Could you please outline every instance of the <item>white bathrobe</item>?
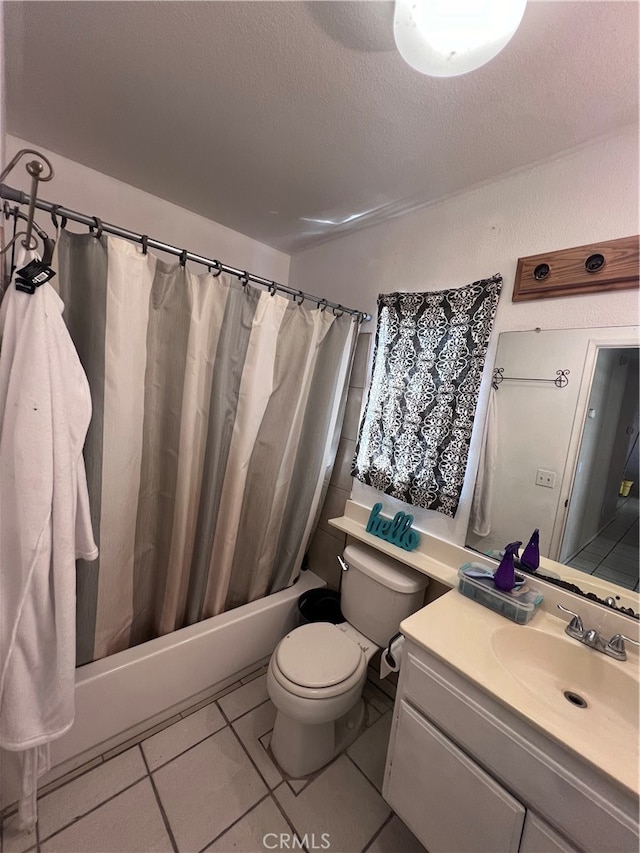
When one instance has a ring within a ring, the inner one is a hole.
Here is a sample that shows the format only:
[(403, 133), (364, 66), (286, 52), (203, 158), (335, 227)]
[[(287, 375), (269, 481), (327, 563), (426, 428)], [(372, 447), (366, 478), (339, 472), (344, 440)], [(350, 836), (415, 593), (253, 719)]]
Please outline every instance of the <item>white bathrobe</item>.
[(50, 284), (43, 284), (31, 295), (17, 291), (11, 283), (0, 307), (0, 748), (24, 752), (20, 822), (24, 829), (34, 825), (36, 818), (37, 778), (49, 769), (49, 742), (66, 732), (74, 722), (75, 618), (76, 557), (93, 560), (99, 555), (92, 535), (85, 470), (82, 450), (91, 415), (89, 385), (62, 317), (63, 303)]

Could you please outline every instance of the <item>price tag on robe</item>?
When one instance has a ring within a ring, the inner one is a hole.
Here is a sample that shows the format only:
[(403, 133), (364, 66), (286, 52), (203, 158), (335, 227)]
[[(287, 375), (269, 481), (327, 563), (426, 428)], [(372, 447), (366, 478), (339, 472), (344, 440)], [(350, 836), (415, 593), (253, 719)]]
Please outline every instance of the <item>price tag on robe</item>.
[(400, 511), (391, 519), (381, 516), (382, 504), (377, 502), (373, 507), (366, 527), (366, 531), (379, 538), (397, 546), (407, 551), (412, 551), (418, 546), (420, 539), (419, 533), (411, 528), (413, 521), (413, 516)]

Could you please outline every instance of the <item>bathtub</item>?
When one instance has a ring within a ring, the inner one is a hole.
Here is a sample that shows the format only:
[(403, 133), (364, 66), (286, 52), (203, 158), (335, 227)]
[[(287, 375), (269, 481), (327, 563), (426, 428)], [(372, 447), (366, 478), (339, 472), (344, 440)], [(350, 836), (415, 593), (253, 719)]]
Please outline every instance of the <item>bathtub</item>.
[[(51, 743), (52, 770), (40, 781), (42, 786), (182, 710), (216, 692), (271, 654), (280, 639), (298, 623), (297, 599), (306, 590), (327, 585), (319, 577), (309, 571), (303, 572), (292, 587), (230, 611), (78, 668), (76, 672), (75, 721), (69, 732)], [(20, 766), (18, 754), (0, 750), (0, 810), (16, 802), (19, 794)]]

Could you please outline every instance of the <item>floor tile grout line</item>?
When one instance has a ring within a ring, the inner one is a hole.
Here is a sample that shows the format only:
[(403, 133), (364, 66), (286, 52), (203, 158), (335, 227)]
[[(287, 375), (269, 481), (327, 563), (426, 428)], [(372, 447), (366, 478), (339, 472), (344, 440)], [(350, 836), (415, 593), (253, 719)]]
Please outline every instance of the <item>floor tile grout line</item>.
[[(367, 682), (370, 683), (373, 688), (384, 697), (389, 702), (391, 702), (391, 707), (393, 707), (394, 699), (387, 694), (383, 689), (376, 685), (374, 681), (367, 679)], [(386, 710), (391, 710), (388, 706)], [(386, 712), (381, 712), (382, 714)]]
[[(300, 837), (293, 823), (287, 814), (283, 807), (275, 796), (275, 789), (270, 792), (271, 799), (289, 827), (293, 835), (300, 839)], [(301, 849), (308, 853), (306, 846), (301, 845)]]
[[(161, 763), (149, 770), (150, 773), (154, 773), (164, 768), (173, 761), (183, 756), (188, 752), (223, 731), (228, 725), (226, 721), (224, 725), (200, 739)], [(138, 746), (142, 747), (142, 741)], [(144, 750), (142, 750), (143, 754), (144, 756)]]
[(123, 793), (129, 790), (147, 778), (147, 774), (145, 774), (102, 801), (85, 812), (75, 817), (68, 823), (51, 834), (43, 838), (40, 843), (48, 841), (84, 818)]
[(215, 843), (249, 814), (252, 810), (256, 808), (266, 800), (270, 796), (270, 791), (267, 791), (258, 801), (251, 806), (230, 824), (226, 827), (211, 840), (206, 843), (197, 853), (203, 853)]
[(390, 814), (379, 828), (373, 835), (365, 845), (362, 849), (362, 853), (366, 853), (366, 852), (382, 832), (386, 826), (390, 823), (396, 813), (392, 809)]
[[(270, 701), (270, 697), (268, 697), (258, 704), (244, 712), (238, 716), (231, 719), (227, 717), (225, 712), (225, 718), (229, 719), (229, 724), (232, 725), (239, 720), (246, 716), (250, 713), (261, 707), (265, 704)], [(222, 714), (223, 712), (221, 706), (218, 706)]]
[(147, 771), (147, 775), (149, 779), (157, 804), (174, 853), (178, 853), (178, 848), (173, 831), (170, 824), (169, 820), (163, 805), (152, 774), (150, 770), (145, 755), (140, 744), (139, 746), (141, 754)]
[[(349, 755), (348, 749), (343, 753), (358, 771), (380, 797), (382, 798), (382, 793), (364, 772), (353, 758)], [(387, 752), (388, 750), (388, 743), (387, 745)], [(386, 759), (385, 764), (386, 766)]]
[[(231, 721), (223, 711), (221, 707), (217, 704), (217, 700), (214, 700), (222, 717), (225, 721), (225, 724), (215, 731), (202, 738), (157, 766), (153, 767), (149, 772), (154, 773), (165, 767), (170, 763), (214, 736), (218, 734), (226, 727), (233, 728), (233, 724), (245, 716), (263, 705), (270, 700), (266, 698), (263, 702)], [(137, 746), (142, 746), (142, 740)], [(177, 721), (172, 725), (177, 725)]]
[(265, 777), (258, 767), (256, 762), (253, 759), (239, 735), (235, 730), (222, 709), (220, 710), (227, 722), (228, 726), (233, 735), (237, 740), (243, 751), (258, 774), (268, 791), (272, 790), (271, 789)]
[[(270, 786), (245, 746), (245, 745), (233, 727), (227, 716), (221, 708), (220, 711), (224, 718), (227, 719), (228, 727), (233, 734), (255, 770), (267, 789), (266, 795), (245, 812), (242, 817), (246, 816), (248, 813), (267, 797), (270, 796), (285, 819), (287, 824), (296, 835), (295, 829), (285, 812), (282, 809), (277, 801), (273, 796), (273, 792)], [(284, 779), (279, 783), (276, 787), (284, 783)], [(214, 843), (215, 839), (206, 846), (209, 846)]]
[[(71, 778), (61, 781), (64, 777), (60, 777), (60, 780), (53, 780), (50, 784), (59, 783), (45, 793), (38, 793), (38, 801), (47, 797), (51, 794), (65, 787), (71, 783), (82, 777), (106, 763), (101, 753), (100, 755), (99, 755), (85, 763), (93, 765), (91, 766)], [(97, 764), (93, 764), (93, 763), (98, 757), (102, 760)], [(70, 775), (75, 771), (69, 771), (69, 773), (64, 775)], [(43, 788), (48, 786), (42, 786)]]

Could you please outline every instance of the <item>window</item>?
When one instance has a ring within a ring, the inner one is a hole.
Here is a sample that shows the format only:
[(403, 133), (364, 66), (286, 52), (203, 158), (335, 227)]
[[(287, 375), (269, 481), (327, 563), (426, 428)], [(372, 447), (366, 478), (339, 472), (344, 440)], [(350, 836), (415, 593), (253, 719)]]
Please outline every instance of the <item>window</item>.
[(372, 487), (412, 505), (434, 510), (453, 517), (457, 509), (464, 478), (481, 377), (491, 330), (502, 285), (502, 276), (496, 275), (461, 288), (434, 292), (382, 294), (378, 299), (378, 318), (372, 376), (351, 474)]

